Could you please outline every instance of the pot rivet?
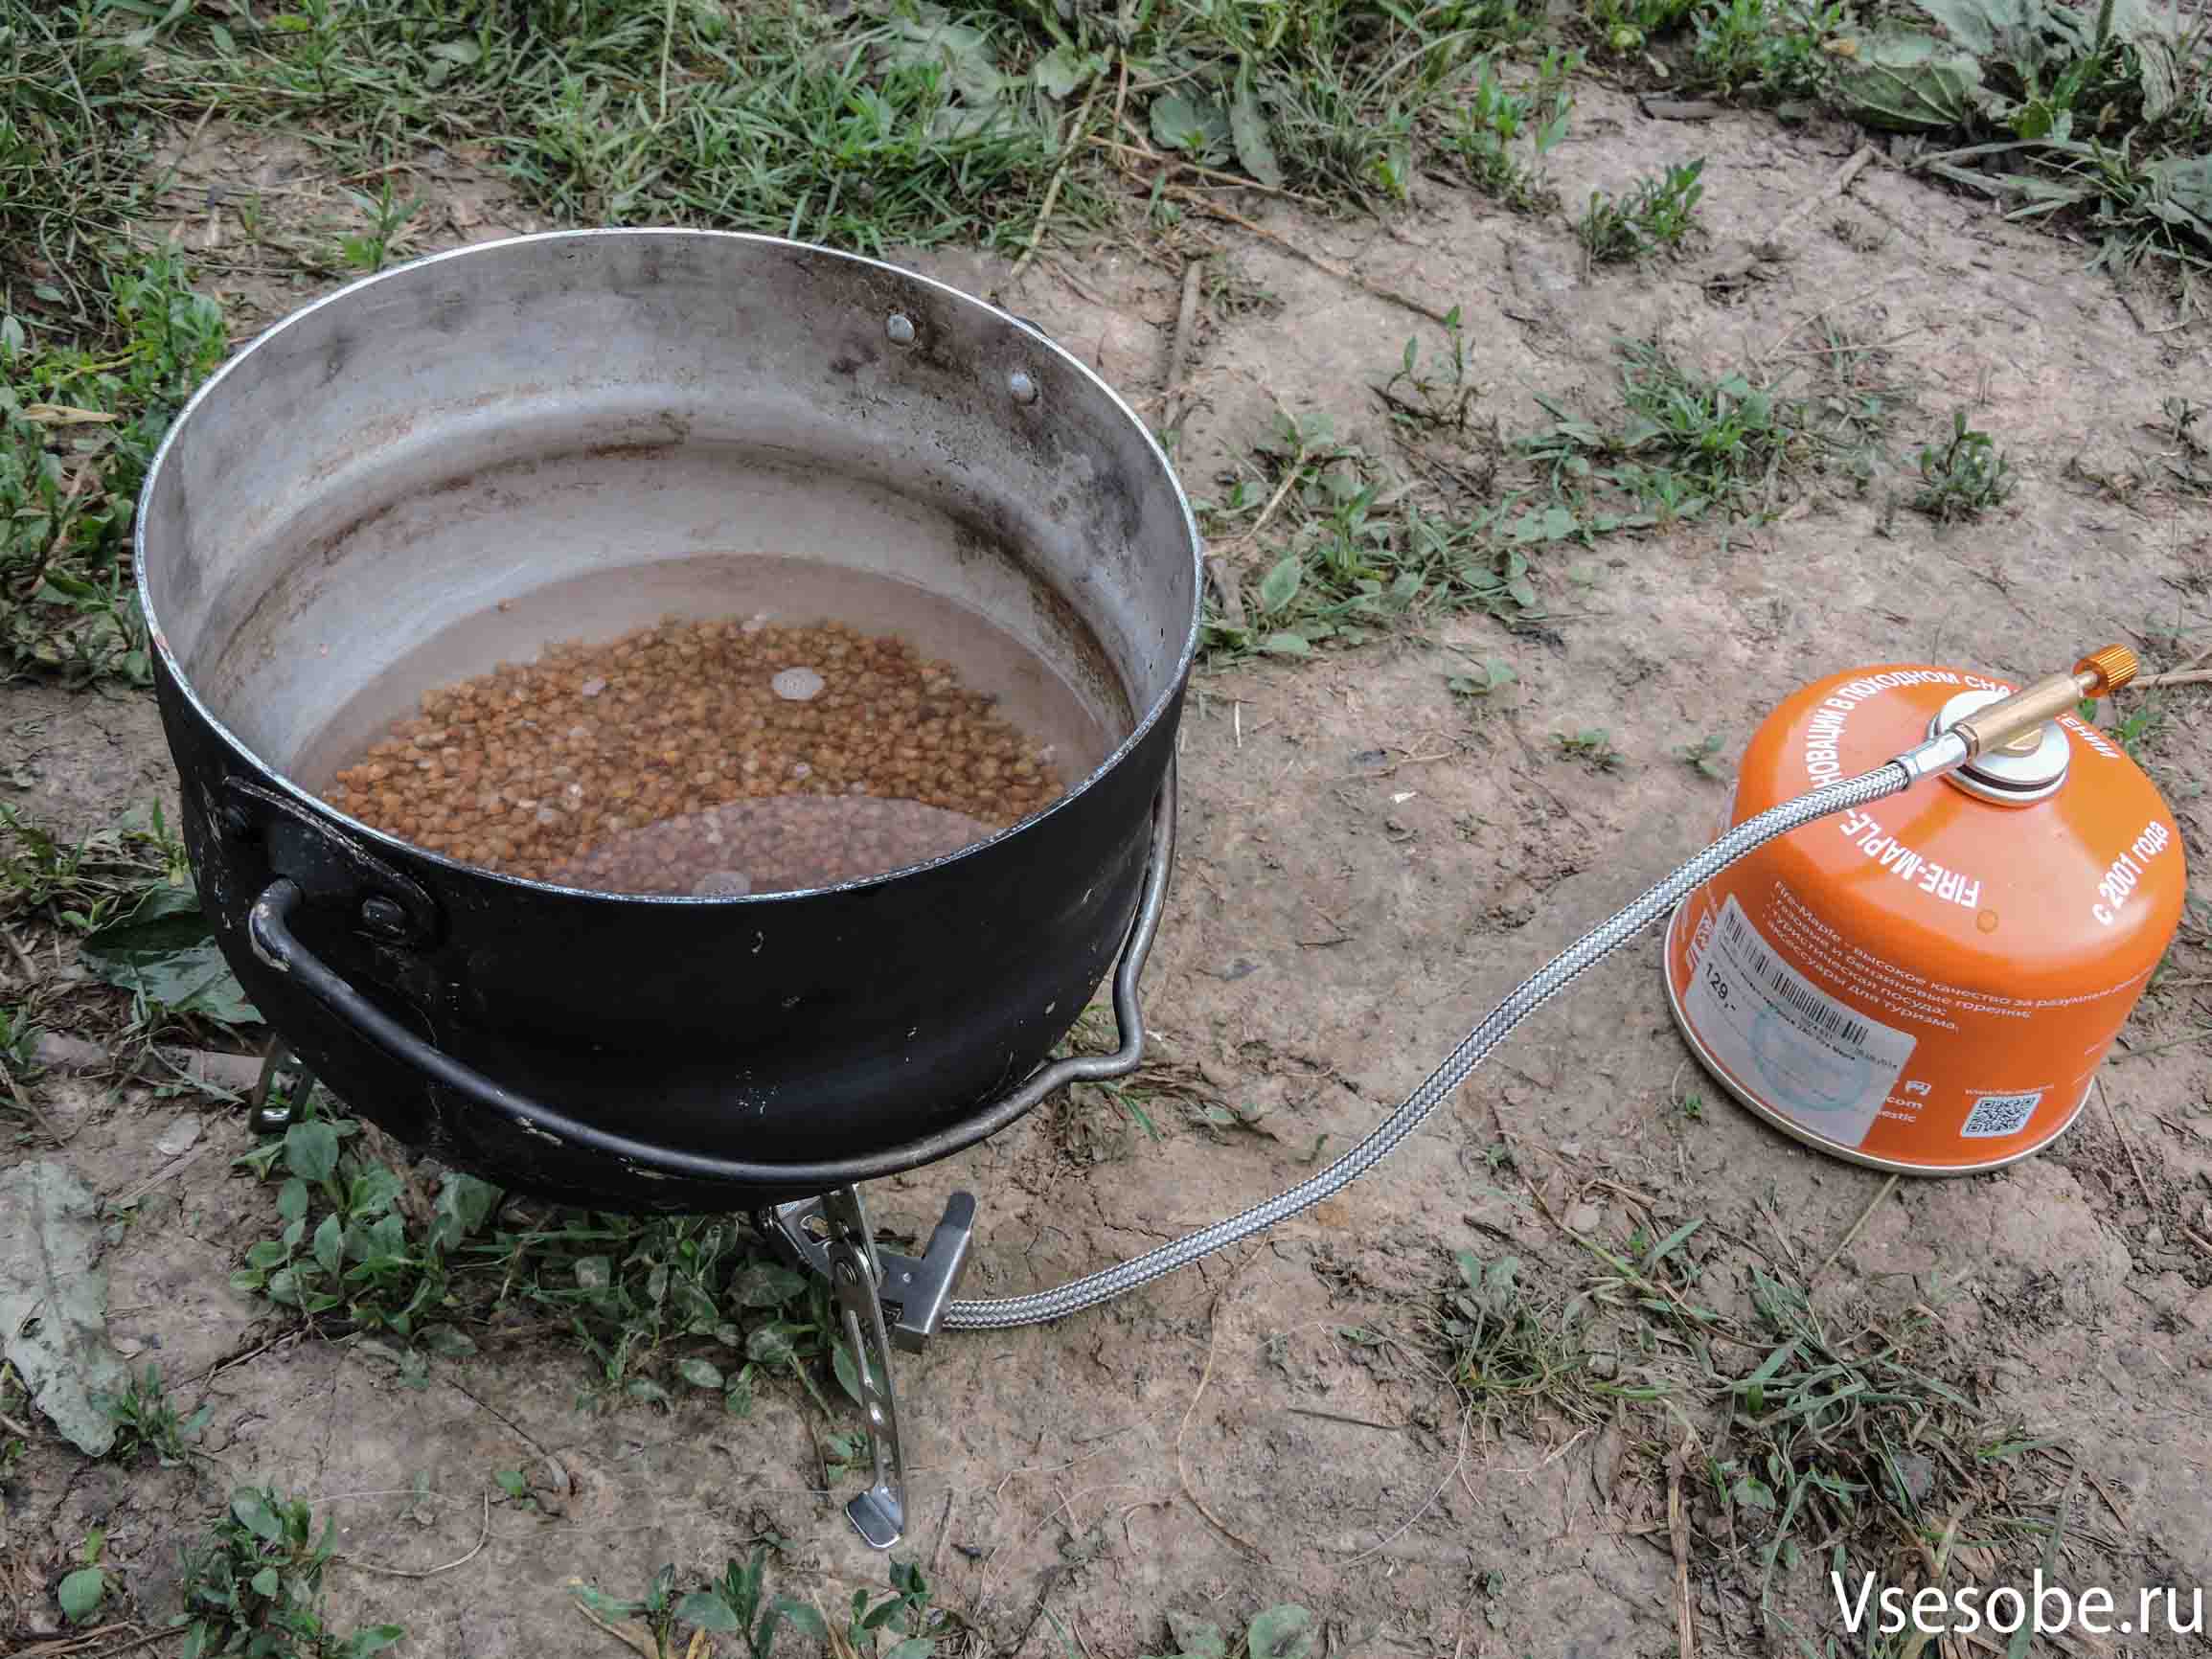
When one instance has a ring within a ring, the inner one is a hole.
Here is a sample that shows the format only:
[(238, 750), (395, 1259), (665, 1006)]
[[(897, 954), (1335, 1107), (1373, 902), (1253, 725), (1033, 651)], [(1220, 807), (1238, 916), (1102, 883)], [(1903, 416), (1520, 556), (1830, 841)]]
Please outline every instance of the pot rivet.
[(366, 899), (361, 906), (360, 919), (363, 927), (369, 931), (389, 938), (401, 937), (407, 930), (407, 918), (401, 906), (392, 898), (381, 895), (375, 895)]
[(894, 313), (888, 317), (886, 324), (886, 335), (892, 343), (902, 346), (912, 344), (916, 337), (916, 330), (913, 322), (903, 314)]
[(1017, 369), (1011, 374), (1007, 381), (1009, 392), (1016, 402), (1027, 405), (1036, 402), (1038, 395), (1038, 385), (1027, 371)]

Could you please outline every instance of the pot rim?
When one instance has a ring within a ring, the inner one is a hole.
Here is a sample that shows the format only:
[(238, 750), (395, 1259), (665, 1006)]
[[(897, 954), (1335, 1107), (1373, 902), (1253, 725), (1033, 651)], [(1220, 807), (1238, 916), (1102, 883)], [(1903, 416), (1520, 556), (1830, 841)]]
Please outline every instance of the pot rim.
[[(1182, 694), (1194, 666), (1201, 625), (1205, 575), (1203, 545), (1182, 483), (1154, 435), (1113, 387), (1083, 361), (1036, 327), (975, 295), (905, 267), (847, 251), (761, 234), (670, 226), (587, 228), (510, 237), (425, 255), (345, 284), (282, 317), (224, 361), (188, 400), (161, 440), (137, 498), (133, 534), (133, 578), (153, 651), (191, 711), (288, 797), (384, 848), (467, 876), (529, 891), (601, 901), (653, 905), (716, 907), (771, 903), (871, 888), (980, 854), (1076, 803), (1130, 757)], [(1042, 808), (990, 835), (940, 857), (826, 886), (754, 895), (710, 896), (615, 893), (515, 876), (456, 859), (376, 829), (294, 782), (246, 744), (206, 705), (171, 649), (148, 587), (148, 509), (172, 447), (203, 402), (255, 352), (311, 314), (374, 286), (429, 265), (525, 244), (595, 239), (658, 237), (717, 239), (833, 259), (868, 267), (929, 289), (1010, 326), (1087, 382), (1135, 430), (1170, 487), (1190, 554), (1193, 596), (1189, 623), (1171, 677), (1129, 733), (1086, 776)]]

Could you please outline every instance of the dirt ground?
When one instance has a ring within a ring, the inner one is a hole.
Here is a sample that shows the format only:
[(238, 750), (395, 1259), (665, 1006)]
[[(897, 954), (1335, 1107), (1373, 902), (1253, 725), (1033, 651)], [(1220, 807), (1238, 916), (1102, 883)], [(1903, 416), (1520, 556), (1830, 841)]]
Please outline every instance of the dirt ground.
[[(1609, 406), (1616, 336), (1648, 333), (1710, 372), (1817, 348), (1816, 318), (1884, 344), (1887, 374), (1912, 399), (1894, 450), (1971, 406), (2021, 473), (2009, 505), (1948, 532), (1868, 492), (1833, 491), (1759, 529), (1703, 524), (1556, 556), (1536, 574), (1552, 619), (1520, 634), (1472, 615), (1351, 654), (1202, 673), (1184, 719), (1180, 863), (1144, 994), (1160, 1067), (1259, 1112), (1273, 1134), (1209, 1131), (1167, 1113), (1156, 1144), (1094, 1097), (1046, 1107), (987, 1146), (871, 1194), (880, 1221), (924, 1233), (956, 1185), (982, 1199), (970, 1296), (1044, 1286), (1148, 1247), (1298, 1180), (1316, 1135), (1338, 1149), (1397, 1102), (1494, 1001), (1546, 956), (1711, 838), (1729, 794), (1676, 756), (1710, 733), (1731, 760), (1774, 700), (1832, 670), (1908, 658), (2026, 676), (2116, 638), (2166, 668), (2212, 644), (2212, 505), (2157, 487), (2160, 398), (2212, 394), (2212, 330), (2146, 324), (2077, 246), (1875, 165), (1798, 222), (1751, 281), (1710, 288), (1699, 274), (1822, 189), (1860, 136), (1733, 114), (1696, 126), (1645, 120), (1630, 101), (1589, 86), (1553, 172), (1567, 203), (1671, 159), (1704, 154), (1708, 241), (1681, 261), (1593, 277), (1566, 230), (1433, 185), (1397, 226), (1262, 214), (1277, 234), (1435, 307), (1462, 307), (1483, 420), (1533, 424), (1535, 392)], [(2078, 1125), (2054, 1149), (1996, 1175), (1897, 1185), (1839, 1249), (1883, 1177), (1807, 1152), (1718, 1097), (1671, 1027), (1653, 942), (1639, 943), (1532, 1025), (1376, 1175), (1245, 1250), (1053, 1329), (946, 1337), (900, 1368), (918, 1556), (992, 1654), (1163, 1652), (1170, 1608), (1238, 1629), (1257, 1608), (1295, 1601), (1326, 1622), (1328, 1653), (1597, 1659), (1680, 1653), (1665, 1462), (1638, 1420), (1464, 1415), (1423, 1339), (1461, 1249), (1520, 1257), (1524, 1281), (1562, 1301), (1591, 1269), (1555, 1218), (1598, 1238), (1656, 1237), (1699, 1215), (1704, 1295), (1738, 1306), (1753, 1269), (1812, 1279), (1814, 1305), (1846, 1328), (1920, 1304), (1936, 1310), (1952, 1385), (2062, 1452), (2033, 1464), (2051, 1499), (2079, 1466), (2062, 1573), (2112, 1587), (2212, 1584), (2211, 961), (2201, 910)], [(227, 1170), (252, 1139), (240, 1114), (52, 1078), (38, 1084), (75, 1169), (110, 1200), (159, 1178), (107, 1250), (114, 1334), (214, 1409), (207, 1469), (116, 1469), (41, 1441), (11, 1478), (6, 1547), (43, 1579), (94, 1524), (152, 1623), (172, 1603), (176, 1555), (230, 1484), (273, 1482), (339, 1519), (336, 1620), (404, 1624), (403, 1655), (619, 1653), (576, 1614), (565, 1582), (640, 1588), (661, 1562), (705, 1572), (770, 1530), (792, 1541), (779, 1577), (835, 1602), (884, 1578), (825, 1486), (818, 1413), (797, 1390), (767, 1390), (747, 1420), (707, 1404), (579, 1413), (580, 1353), (545, 1333), (484, 1334), (478, 1357), (433, 1361), (428, 1390), (402, 1388), (386, 1362), (307, 1339), (226, 1284), (244, 1244), (267, 1230), (268, 1193)], [(1206, 319), (1179, 466), (1202, 496), (1286, 408), (1330, 411), (1341, 435), (1388, 449), (1382, 407), (1365, 393), (1431, 325), (1258, 237), (1217, 226), (1237, 274), (1280, 301)], [(150, 698), (0, 690), (17, 805), (83, 830), (171, 786)], [(1136, 398), (1158, 392), (1178, 299), (1167, 262), (1109, 248), (1040, 259), (1002, 294)], [(2176, 692), (2148, 757), (2201, 873), (2212, 852), (2212, 739), (2200, 688)], [(1787, 1651), (1759, 1631), (1753, 1573), (1698, 1553), (1687, 1563), (1697, 1642), (1707, 1654)], [(421, 245), (528, 228), (475, 187)], [(1519, 682), (1474, 708), (1446, 691), (1462, 648), (1511, 663)], [(1601, 773), (1560, 752), (1554, 734), (1603, 726), (1626, 764)], [(1786, 1578), (1809, 1629), (1835, 1628), (1815, 1557)], [(915, 261), (971, 288), (999, 288), (1002, 265), (943, 254)], [(2051, 1652), (2201, 1652), (2199, 1644), (2074, 1637)], [(154, 1145), (180, 1111), (204, 1120), (199, 1147), (176, 1161)], [(535, 1470), (545, 1513), (517, 1507), (491, 1477)], [(187, 182), (237, 160), (195, 149)]]

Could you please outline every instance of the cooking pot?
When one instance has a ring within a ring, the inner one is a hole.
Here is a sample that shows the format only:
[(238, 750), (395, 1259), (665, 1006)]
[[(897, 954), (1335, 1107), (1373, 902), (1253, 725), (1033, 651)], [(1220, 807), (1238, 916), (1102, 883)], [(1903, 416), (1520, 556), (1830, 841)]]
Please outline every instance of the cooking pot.
[[(809, 1195), (940, 1158), (1012, 1122), (1060, 1080), (1131, 1065), (1143, 1034), (1133, 993), (1172, 854), (1174, 741), (1197, 632), (1200, 549), (1187, 503), (1159, 446), (1106, 384), (1030, 325), (943, 284), (878, 261), (759, 236), (628, 229), (518, 238), (432, 257), (349, 285), (278, 324), (229, 361), (190, 402), (154, 459), (137, 516), (136, 565), (191, 863), (223, 953), (273, 1031), (349, 1106), (417, 1147), (512, 1190), (613, 1209), (726, 1210)], [(1119, 741), (1044, 810), (944, 858), (828, 888), (743, 897), (627, 896), (587, 891), (477, 869), (379, 831), (319, 798), (333, 772), (428, 690), (567, 637), (609, 638), (674, 608), (713, 616), (714, 590), (666, 577), (742, 554), (793, 555), (910, 583), (984, 615), (1059, 674)], [(1043, 1065), (1116, 960), (1120, 1056)]]

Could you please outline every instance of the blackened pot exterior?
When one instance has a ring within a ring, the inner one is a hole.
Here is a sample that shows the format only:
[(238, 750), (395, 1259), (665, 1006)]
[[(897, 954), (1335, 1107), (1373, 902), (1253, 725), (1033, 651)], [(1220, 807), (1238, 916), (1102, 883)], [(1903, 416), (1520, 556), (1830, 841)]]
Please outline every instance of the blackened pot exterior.
[[(1151, 667), (1120, 665), (1133, 712), (1131, 736), (1088, 778), (1041, 814), (947, 859), (877, 880), (802, 894), (693, 901), (590, 894), (481, 872), (378, 833), (328, 806), (237, 735), (258, 716), (212, 710), (189, 663), (234, 688), (243, 671), (222, 660), (222, 641), (178, 647), (164, 633), (163, 538), (191, 533), (210, 487), (186, 494), (157, 460), (141, 522), (140, 581), (155, 632), (158, 704), (183, 786), (183, 833), (224, 954), (273, 1031), (353, 1108), (405, 1141), (512, 1190), (611, 1209), (723, 1210), (821, 1192), (819, 1176), (778, 1179), (774, 1168), (899, 1156), (900, 1149), (949, 1135), (1032, 1073), (1080, 1014), (1128, 936), (1152, 840), (1152, 809), (1170, 767), (1196, 627), (1197, 539), (1164, 460), (1119, 400), (1038, 335), (991, 308), (884, 266), (759, 239), (709, 237), (744, 264), (798, 261), (814, 278), (851, 266), (878, 316), (887, 296), (921, 319), (1005, 335), (1052, 399), (1090, 398), (1086, 419), (1129, 423), (1116, 447), (1157, 467), (1129, 491), (1175, 504), (1163, 539), (1159, 512), (1141, 530), (1165, 544), (1134, 554), (1160, 566), (1156, 625), (1168, 654)], [(435, 1051), (577, 1121), (674, 1153), (767, 1167), (740, 1181), (701, 1178), (577, 1144), (467, 1099), (370, 1041), (248, 941), (248, 912), (281, 877), (303, 889), (291, 928), (313, 956)], [(976, 511), (962, 497), (947, 509), (1004, 547), (1020, 508)], [(1067, 575), (1037, 572), (1079, 618), (1099, 600)], [(217, 404), (204, 392), (173, 433), (164, 460)], [(989, 454), (966, 460), (959, 489), (988, 495)], [(1099, 618), (1109, 659), (1131, 621)], [(1014, 466), (1007, 488), (1016, 499), (1034, 492)], [(229, 612), (259, 619), (266, 604), (230, 602)], [(686, 238), (684, 260), (721, 257)]]

